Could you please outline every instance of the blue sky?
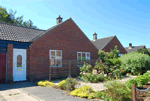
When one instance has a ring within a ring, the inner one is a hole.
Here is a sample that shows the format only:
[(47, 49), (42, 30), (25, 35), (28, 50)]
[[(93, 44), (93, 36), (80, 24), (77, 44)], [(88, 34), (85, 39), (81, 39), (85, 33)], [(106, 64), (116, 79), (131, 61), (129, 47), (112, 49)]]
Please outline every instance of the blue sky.
[(56, 19), (60, 14), (63, 18), (63, 21), (71, 17), (91, 41), (92, 41), (94, 32), (98, 33), (97, 39), (111, 36), (116, 35), (119, 40), (124, 47), (128, 47), (130, 42), (134, 46), (142, 45), (146, 45), (147, 48), (150, 48), (150, 1), (148, 0), (0, 0), (0, 6), (6, 7), (8, 10), (11, 9), (14, 11), (16, 10), (17, 12), (16, 16), (20, 16), (23, 15), (24, 17), (24, 21), (27, 20), (31, 19), (36, 26), (40, 29), (44, 29), (45, 30), (55, 25), (56, 25)]

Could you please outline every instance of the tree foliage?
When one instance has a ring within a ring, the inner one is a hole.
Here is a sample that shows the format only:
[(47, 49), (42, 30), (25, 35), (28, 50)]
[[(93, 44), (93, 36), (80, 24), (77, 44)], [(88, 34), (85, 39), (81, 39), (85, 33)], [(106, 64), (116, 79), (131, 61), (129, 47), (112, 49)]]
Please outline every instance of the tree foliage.
[(23, 21), (23, 16), (15, 17), (15, 15), (17, 12), (18, 11), (13, 11), (11, 8), (9, 12), (5, 9), (7, 8), (3, 8), (5, 7), (0, 6), (0, 20), (3, 22), (16, 25), (30, 28), (37, 29), (38, 29), (37, 26), (34, 26), (32, 21), (30, 19), (27, 21)]
[(135, 52), (139, 53), (148, 54), (150, 57), (150, 52), (146, 49), (140, 49), (142, 48), (139, 49)]
[(117, 47), (116, 45), (112, 51), (112, 48), (110, 52), (104, 52), (103, 50), (99, 50), (98, 55), (99, 56), (97, 61), (95, 63), (95, 67), (94, 67), (97, 71), (101, 70), (100, 71), (105, 73), (106, 75), (107, 73), (107, 77), (109, 73), (113, 73), (116, 74), (117, 73), (118, 74), (120, 72), (119, 67), (120, 69), (121, 61), (117, 58), (119, 58), (119, 54), (120, 52), (117, 48)]
[(130, 71), (132, 74), (136, 74), (141, 73), (141, 74), (146, 72), (150, 67), (150, 56), (149, 56), (146, 54), (134, 52), (133, 52), (126, 54), (119, 58), (121, 61), (121, 67), (127, 69), (129, 73)]

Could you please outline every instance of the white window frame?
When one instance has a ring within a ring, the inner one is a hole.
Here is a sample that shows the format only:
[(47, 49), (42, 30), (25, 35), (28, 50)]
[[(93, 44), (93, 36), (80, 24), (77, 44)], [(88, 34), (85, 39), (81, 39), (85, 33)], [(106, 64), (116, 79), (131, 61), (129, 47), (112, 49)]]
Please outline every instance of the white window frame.
[[(49, 53), (49, 59), (51, 59), (51, 51), (55, 51), (55, 59), (57, 59), (57, 51), (61, 51), (61, 66), (56, 66), (56, 60), (55, 62), (55, 66), (50, 66), (53, 67), (62, 67), (62, 50), (50, 50)], [(51, 64), (50, 63), (50, 65), (51, 65)]]
[[(82, 62), (82, 53), (85, 53), (85, 58), (87, 61), (87, 54), (89, 54), (89, 59), (90, 57), (89, 62), (89, 64), (91, 59), (90, 56), (90, 52), (77, 52), (77, 65), (78, 63), (78, 53), (81, 53), (81, 64)], [(83, 66), (83, 64), (79, 65), (77, 66)]]

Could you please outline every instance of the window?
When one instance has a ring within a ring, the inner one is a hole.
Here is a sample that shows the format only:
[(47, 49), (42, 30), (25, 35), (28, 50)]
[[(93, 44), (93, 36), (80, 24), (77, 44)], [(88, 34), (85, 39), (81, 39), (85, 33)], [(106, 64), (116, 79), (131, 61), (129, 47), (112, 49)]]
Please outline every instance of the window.
[(124, 54), (119, 54), (119, 58), (120, 57)]
[(17, 67), (22, 67), (22, 57), (23, 56), (19, 55), (17, 57)]
[(77, 64), (78, 66), (82, 66), (84, 63), (85, 62), (89, 63), (90, 65), (90, 53), (88, 52), (77, 52)]
[(50, 50), (50, 54), (51, 64), (50, 63), (51, 67), (62, 67), (62, 51), (60, 50)]

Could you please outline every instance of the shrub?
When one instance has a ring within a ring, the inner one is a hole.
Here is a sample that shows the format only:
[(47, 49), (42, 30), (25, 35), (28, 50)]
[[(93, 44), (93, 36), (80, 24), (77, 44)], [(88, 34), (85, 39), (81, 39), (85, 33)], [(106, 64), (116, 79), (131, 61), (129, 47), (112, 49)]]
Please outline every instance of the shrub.
[(114, 71), (113, 69), (113, 77), (117, 79), (122, 79), (122, 75), (120, 70), (119, 69), (115, 69)]
[(150, 82), (150, 73), (146, 72), (148, 73), (144, 73), (143, 75), (148, 77)]
[(85, 98), (90, 98), (88, 99), (95, 98), (96, 97), (95, 92), (90, 86), (86, 85), (82, 87), (81, 87), (78, 89), (73, 90), (70, 94), (73, 96), (77, 96)]
[(131, 90), (129, 89), (128, 88), (126, 85), (120, 82), (116, 81), (112, 82), (109, 82), (103, 86), (106, 86), (108, 89), (105, 90), (105, 93), (108, 94), (106, 95), (110, 97), (112, 101), (130, 101), (131, 99)]
[(36, 83), (38, 86), (46, 86), (44, 87), (54, 86), (55, 84), (54, 83), (47, 80), (43, 81), (40, 81)]
[(132, 74), (145, 73), (148, 69), (149, 67), (150, 69), (150, 57), (146, 54), (139, 53), (135, 52), (131, 52), (131, 53), (126, 54), (119, 58), (121, 61), (121, 67), (125, 68), (127, 71), (127, 72), (131, 72)]
[(142, 86), (146, 84), (148, 84), (149, 78), (149, 77), (142, 75), (140, 75), (135, 78), (135, 79), (137, 83), (137, 86)]
[(93, 68), (92, 65), (87, 64), (89, 63), (86, 63), (82, 66), (84, 67), (80, 67), (80, 74), (83, 75), (85, 73), (92, 73)]
[(126, 75), (127, 71), (126, 69), (121, 67), (120, 69), (119, 69), (122, 75)]
[(113, 65), (113, 66), (117, 66), (117, 68), (120, 68), (121, 64), (121, 60), (117, 58), (112, 58), (114, 59), (109, 59)]
[(67, 79), (60, 82), (59, 81), (58, 87), (62, 89), (63, 90), (71, 91), (75, 89), (75, 85), (79, 83), (78, 82), (75, 78), (67, 78)]
[(96, 96), (97, 94), (97, 98), (102, 99), (104, 99), (106, 96), (107, 95), (103, 92), (99, 91), (97, 91)]
[(126, 86), (131, 89), (131, 85), (133, 84), (137, 84), (137, 81), (134, 79), (129, 79), (129, 80), (125, 82)]
[(58, 87), (64, 90), (65, 88), (66, 90), (66, 80), (61, 80), (63, 81), (59, 82)]
[(150, 52), (146, 49), (139, 49), (135, 52), (139, 53), (148, 54), (150, 57)]
[(143, 85), (148, 84), (149, 78), (147, 75), (149, 75), (145, 73), (145, 75), (139, 75), (135, 78), (134, 79), (130, 79), (124, 83), (128, 86), (127, 87), (131, 89), (131, 85), (134, 84), (136, 84), (136, 87), (139, 86), (143, 87)]
[(93, 83), (97, 83), (97, 82), (105, 80), (104, 79), (104, 75), (102, 74), (95, 74), (91, 73), (87, 73), (83, 75), (82, 74), (81, 78), (83, 81), (88, 82), (88, 81)]
[(66, 81), (66, 85), (65, 83), (66, 88), (65, 86), (66, 90), (71, 91), (75, 89), (75, 85), (79, 83), (78, 82), (75, 78), (67, 78)]

